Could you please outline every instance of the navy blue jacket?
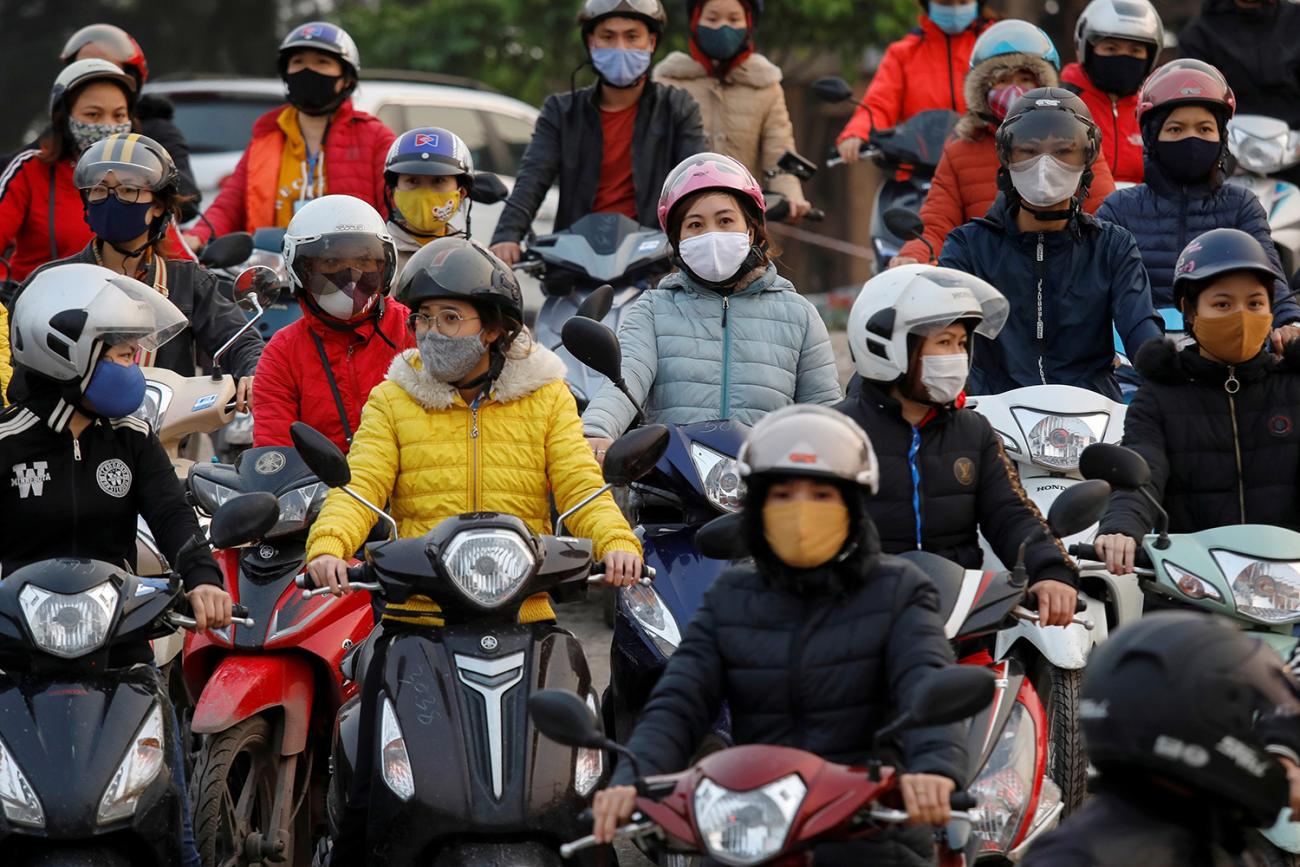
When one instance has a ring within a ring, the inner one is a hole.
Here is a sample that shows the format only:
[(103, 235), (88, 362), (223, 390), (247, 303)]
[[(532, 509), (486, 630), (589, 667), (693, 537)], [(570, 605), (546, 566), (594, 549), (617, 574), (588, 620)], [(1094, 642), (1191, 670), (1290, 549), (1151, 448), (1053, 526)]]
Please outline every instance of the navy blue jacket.
[[(1199, 235), (1217, 228), (1235, 228), (1249, 233), (1261, 243), (1279, 274), (1282, 268), (1270, 231), (1266, 211), (1252, 191), (1237, 184), (1209, 183), (1183, 187), (1165, 177), (1158, 161), (1148, 158), (1145, 162), (1145, 183), (1110, 194), (1097, 212), (1096, 217), (1127, 228), (1135, 237), (1151, 283), (1153, 302), (1158, 307), (1173, 307), (1172, 284), (1175, 264), (1183, 248)], [(1275, 322), (1279, 325), (1300, 319), (1300, 305), (1289, 299), (1275, 304)], [(1288, 292), (1286, 282), (1280, 278), (1277, 282), (1277, 296)]]
[(1114, 374), (1113, 325), (1131, 358), (1145, 341), (1162, 336), (1162, 325), (1152, 305), (1150, 286), (1136, 242), (1128, 230), (1082, 213), (1073, 218), (1064, 231), (1026, 234), (1019, 231), (1015, 218), (1018, 206), (1001, 193), (986, 215), (952, 230), (946, 241), (938, 264), (974, 274), (998, 288), (1010, 300), (1010, 318), (995, 341), (977, 335), (968, 393), (993, 395), (1027, 385), (1066, 384), (1094, 390), (1114, 400), (1123, 399)]

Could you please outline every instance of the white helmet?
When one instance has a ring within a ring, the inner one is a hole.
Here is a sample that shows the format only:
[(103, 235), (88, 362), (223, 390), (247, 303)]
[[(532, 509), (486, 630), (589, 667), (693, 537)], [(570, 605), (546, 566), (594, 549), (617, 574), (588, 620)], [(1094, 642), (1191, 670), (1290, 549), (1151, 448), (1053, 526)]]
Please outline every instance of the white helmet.
[(852, 308), (847, 328), (849, 346), (856, 370), (865, 379), (878, 382), (891, 382), (907, 373), (909, 357), (907, 337), (911, 334), (923, 336), (959, 321), (974, 321), (976, 332), (990, 339), (997, 337), (1009, 315), (1009, 303), (999, 291), (982, 279), (954, 269), (918, 264), (892, 268), (866, 282)]
[(92, 58), (73, 62), (64, 67), (57, 76), (51, 90), (49, 108), (52, 113), (71, 91), (83, 85), (96, 80), (108, 81), (118, 84), (126, 92), (129, 104), (133, 104), (136, 94), (136, 80), (112, 62), (99, 58)]
[(144, 349), (153, 351), (184, 330), (188, 323), (183, 313), (155, 289), (137, 280), (94, 264), (60, 264), (38, 272), (20, 295), (14, 307), (11, 326), (11, 350), (14, 364), (64, 384), (80, 380), (83, 390), (104, 349), (131, 339), (139, 342)]
[[(292, 284), (319, 313), (342, 322), (354, 322), (366, 318), (381, 297), (388, 293), (395, 275), (397, 259), (397, 248), (384, 220), (374, 208), (361, 199), (346, 195), (326, 195), (306, 203), (292, 219), (285, 233), (282, 251)], [(374, 265), (358, 269), (359, 264)]]
[(792, 476), (848, 482), (864, 486), (872, 495), (878, 491), (879, 465), (869, 437), (857, 423), (846, 415), (828, 407), (810, 404), (795, 404), (777, 410), (767, 415), (756, 424), (739, 451), (737, 461), (740, 474), (746, 478), (772, 475), (785, 477)]
[(1117, 38), (1146, 43), (1152, 47), (1148, 54), (1147, 75), (1155, 68), (1163, 42), (1163, 26), (1159, 14), (1149, 0), (1092, 0), (1079, 16), (1075, 31), (1076, 55), (1080, 64), (1086, 60), (1088, 46), (1106, 38)]

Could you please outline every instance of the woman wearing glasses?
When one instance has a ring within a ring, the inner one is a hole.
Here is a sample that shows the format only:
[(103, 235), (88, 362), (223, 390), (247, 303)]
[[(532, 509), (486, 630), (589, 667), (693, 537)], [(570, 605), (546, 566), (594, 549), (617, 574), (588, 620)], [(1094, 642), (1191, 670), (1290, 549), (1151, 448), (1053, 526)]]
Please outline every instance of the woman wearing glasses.
[(277, 332), (268, 344), (257, 372), (254, 391), (254, 446), (291, 446), (290, 425), (300, 419), (323, 433), (346, 451), (358, 429), (361, 411), (371, 390), (382, 382), (396, 353), (416, 345), (406, 323), (410, 310), (387, 295), (394, 278), (398, 251), (383, 219), (368, 203), (348, 195), (327, 195), (308, 202), (295, 215), (286, 230), (283, 251), (303, 317)]

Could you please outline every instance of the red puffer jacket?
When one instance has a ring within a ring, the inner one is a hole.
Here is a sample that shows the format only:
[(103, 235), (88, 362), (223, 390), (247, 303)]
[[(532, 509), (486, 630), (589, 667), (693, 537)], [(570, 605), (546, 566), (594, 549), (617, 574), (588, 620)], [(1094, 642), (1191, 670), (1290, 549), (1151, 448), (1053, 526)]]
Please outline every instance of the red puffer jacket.
[[(8, 274), (0, 276), (21, 283), (36, 268), (45, 263), (67, 257), (85, 248), (93, 236), (85, 221), (81, 195), (73, 184), (74, 160), (62, 160), (53, 166), (40, 160), (40, 150), (25, 150), (16, 155), (0, 177), (0, 250), (15, 245)], [(51, 177), (55, 188), (51, 198)]]
[[(251, 141), (232, 174), (226, 178), (217, 197), (204, 213), (204, 218), (188, 230), (203, 241), (235, 231), (253, 231), (258, 228), (275, 225), (275, 200), (285, 136), (277, 121), (287, 105), (280, 105), (260, 117), (253, 126)], [(383, 213), (383, 167), (386, 155), (395, 135), (384, 123), (369, 114), (354, 110), (350, 99), (335, 112), (325, 139), (324, 158), (326, 193), (356, 196)]]
[(321, 339), (347, 416), (349, 431), (354, 435), (358, 427), (361, 411), (372, 389), (383, 381), (397, 352), (416, 346), (407, 326), (408, 308), (390, 298), (384, 300), (377, 333), (372, 319), (355, 330), (344, 331), (329, 326), (303, 304), (304, 316), (276, 333), (263, 351), (254, 380), (254, 446), (291, 446), (290, 425), (295, 421), (303, 421), (325, 434), (346, 452), (349, 444), (328, 378), (312, 333)]
[(1137, 118), (1138, 96), (1134, 94), (1116, 101), (1096, 88), (1079, 62), (1066, 66), (1061, 75), (1061, 81), (1064, 86), (1078, 94), (1088, 107), (1101, 132), (1102, 150), (1111, 168), (1115, 181), (1119, 182), (1142, 183), (1144, 176), (1143, 142)]

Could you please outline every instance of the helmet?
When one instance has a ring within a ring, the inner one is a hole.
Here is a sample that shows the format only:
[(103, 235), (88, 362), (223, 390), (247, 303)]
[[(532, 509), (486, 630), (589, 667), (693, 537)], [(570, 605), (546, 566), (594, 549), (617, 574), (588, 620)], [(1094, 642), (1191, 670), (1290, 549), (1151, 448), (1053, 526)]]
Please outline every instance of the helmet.
[(1222, 74), (1216, 67), (1202, 61), (1189, 58), (1181, 58), (1168, 63), (1149, 76), (1139, 91), (1137, 114), (1139, 124), (1144, 124), (1146, 117), (1153, 111), (1168, 110), (1181, 105), (1204, 105), (1220, 117), (1221, 134), (1226, 135), (1226, 123), (1235, 114), (1236, 102), (1235, 95)]
[(585, 0), (577, 18), (584, 36), (590, 33), (598, 22), (610, 17), (627, 17), (644, 21), (653, 33), (661, 35), (667, 23), (666, 12), (661, 0)]
[(1011, 54), (1023, 54), (1041, 58), (1050, 63), (1059, 72), (1061, 68), (1059, 55), (1050, 38), (1042, 29), (1028, 22), (1016, 19), (1006, 19), (993, 24), (980, 35), (974, 44), (970, 60), (970, 69), (994, 57)]
[(166, 150), (154, 140), (137, 133), (112, 135), (91, 145), (79, 158), (74, 173), (74, 185), (80, 190), (86, 190), (102, 182), (109, 171), (113, 172), (118, 182), (157, 192), (177, 186), (178, 172), (173, 160)]
[(1201, 289), (1216, 276), (1233, 271), (1248, 271), (1256, 274), (1268, 285), (1281, 278), (1262, 245), (1250, 234), (1234, 228), (1218, 228), (1200, 235), (1190, 242), (1180, 254), (1175, 267), (1172, 291), (1175, 305), (1181, 309), (1189, 298), (1194, 299)]
[(847, 329), (850, 352), (857, 372), (866, 379), (879, 382), (891, 382), (907, 373), (909, 360), (908, 335), (924, 336), (959, 321), (973, 322), (976, 332), (990, 339), (995, 339), (1009, 316), (1009, 303), (999, 291), (982, 279), (954, 269), (917, 264), (889, 269), (866, 282), (851, 309)]
[(49, 106), (52, 113), (65, 101), (66, 97), (78, 88), (97, 80), (110, 81), (121, 86), (127, 95), (128, 105), (133, 105), (136, 94), (136, 81), (116, 65), (109, 61), (96, 58), (76, 61), (62, 69), (55, 80), (51, 93)]
[(861, 427), (846, 415), (827, 407), (810, 404), (794, 404), (770, 413), (756, 424), (738, 453), (737, 460), (741, 476), (749, 478), (771, 475), (795, 476), (846, 482), (863, 486), (872, 494), (876, 493), (879, 480), (879, 466), (870, 440)]
[(143, 52), (136, 40), (124, 30), (111, 24), (99, 23), (82, 27), (69, 38), (60, 54), (60, 61), (66, 65), (72, 62), (84, 47), (93, 44), (101, 52), (103, 57), (134, 76), (138, 88), (148, 80), (148, 66)]
[(1108, 769), (1144, 769), (1193, 788), (1201, 798), (1212, 796), (1244, 812), (1250, 824), (1271, 826), (1287, 799), (1288, 787), (1282, 765), (1266, 752), (1253, 726), (1256, 713), (1294, 704), (1295, 698), (1279, 656), (1264, 643), (1246, 636), (1225, 622), (1205, 613), (1186, 611), (1158, 611), (1120, 630), (1093, 651), (1083, 678), (1080, 714), (1089, 758), (1105, 775)]
[(1046, 87), (1028, 91), (1012, 104), (996, 135), (998, 157), (1002, 166), (1009, 165), (1012, 148), (1017, 141), (1039, 141), (1051, 138), (1072, 139), (1078, 141), (1085, 149), (1085, 186), (1091, 179), (1091, 166), (1100, 148), (1100, 132), (1087, 106), (1079, 96), (1064, 88)]
[(345, 68), (355, 78), (359, 77), (361, 66), (360, 56), (355, 43), (351, 36), (339, 26), (326, 22), (315, 21), (302, 24), (292, 30), (282, 41), (279, 47), (278, 68), (282, 78), (285, 74), (289, 56), (295, 51), (301, 49), (312, 49), (333, 55), (339, 58)]
[(146, 284), (95, 264), (58, 264), (38, 272), (15, 303), (11, 326), (12, 360), (25, 369), (58, 382), (87, 384), (88, 376), (105, 348), (129, 340), (138, 340), (146, 350), (155, 350), (187, 327), (187, 317), (163, 295)]
[(1119, 38), (1147, 44), (1150, 48), (1146, 71), (1147, 75), (1155, 68), (1160, 50), (1163, 45), (1163, 26), (1158, 13), (1149, 0), (1092, 0), (1079, 16), (1075, 30), (1076, 56), (1081, 63), (1087, 59), (1090, 46), (1105, 38)]
[[(345, 322), (355, 322), (366, 318), (391, 285), (396, 270), (397, 250), (383, 218), (366, 201), (347, 195), (327, 195), (310, 201), (293, 217), (284, 235), (283, 252), (291, 283), (310, 306), (326, 317)], [(359, 262), (375, 264), (374, 268), (357, 268)], [(349, 267), (345, 260), (354, 260)]]
[(705, 152), (687, 158), (677, 165), (669, 174), (664, 183), (657, 208), (659, 224), (664, 231), (668, 230), (669, 217), (678, 203), (688, 196), (706, 190), (728, 191), (741, 194), (740, 201), (756, 221), (763, 223), (766, 205), (761, 186), (743, 164), (731, 157), (716, 153)]
[(406, 131), (395, 139), (387, 154), (384, 167), (385, 184), (390, 187), (396, 186), (398, 174), (436, 176), (461, 176), (465, 188), (472, 188), (474, 168), (472, 154), (461, 138), (448, 130), (436, 127), (424, 127)]
[(477, 242), (463, 237), (449, 236), (431, 241), (413, 254), (402, 270), (396, 293), (396, 299), (414, 311), (426, 300), (439, 297), (460, 298), (476, 304), (487, 303), (494, 304), (517, 323), (524, 322), (522, 292), (513, 269)]

